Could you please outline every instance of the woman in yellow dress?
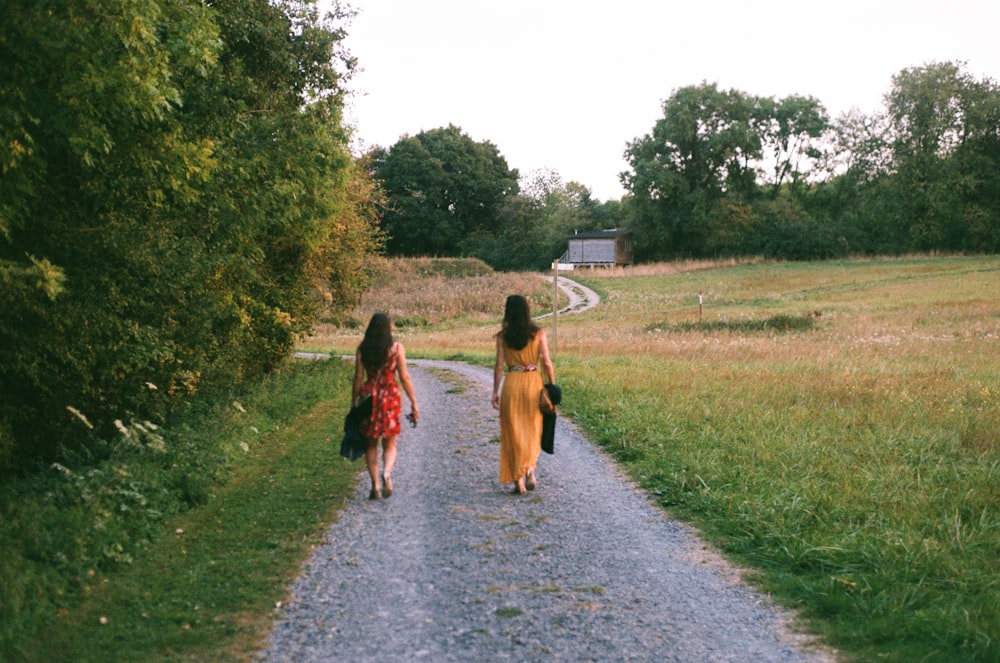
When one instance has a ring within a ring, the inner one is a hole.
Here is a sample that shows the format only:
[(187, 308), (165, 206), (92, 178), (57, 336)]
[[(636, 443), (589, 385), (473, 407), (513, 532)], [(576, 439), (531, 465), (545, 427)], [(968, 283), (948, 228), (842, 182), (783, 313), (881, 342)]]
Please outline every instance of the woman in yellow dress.
[(554, 371), (544, 330), (532, 321), (528, 301), (522, 295), (510, 295), (506, 301), (502, 329), (496, 336), (496, 357), (493, 386), (492, 405), (500, 411), (500, 480), (501, 484), (514, 483), (514, 493), (522, 494), (536, 487), (535, 466), (541, 451), (542, 414), (539, 408), (539, 395), (543, 388), (542, 371), (550, 384), (555, 382)]

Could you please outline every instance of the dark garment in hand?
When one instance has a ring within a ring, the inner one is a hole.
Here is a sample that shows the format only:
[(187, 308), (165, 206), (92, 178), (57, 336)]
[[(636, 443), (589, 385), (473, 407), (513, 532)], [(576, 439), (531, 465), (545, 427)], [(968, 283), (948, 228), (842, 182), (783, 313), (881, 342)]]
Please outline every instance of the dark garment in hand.
[(368, 397), (351, 409), (345, 417), (344, 428), (344, 436), (342, 440), (340, 454), (352, 461), (364, 455), (368, 446), (368, 442), (361, 432), (361, 422), (370, 419), (372, 411), (372, 398)]
[[(543, 451), (549, 454), (554, 454), (554, 441), (556, 418), (556, 413), (550, 414), (543, 414), (543, 423), (541, 441), (541, 446)], [(547, 384), (544, 388), (548, 391), (550, 399), (555, 406), (560, 405), (562, 398), (562, 392), (560, 386), (553, 384)]]

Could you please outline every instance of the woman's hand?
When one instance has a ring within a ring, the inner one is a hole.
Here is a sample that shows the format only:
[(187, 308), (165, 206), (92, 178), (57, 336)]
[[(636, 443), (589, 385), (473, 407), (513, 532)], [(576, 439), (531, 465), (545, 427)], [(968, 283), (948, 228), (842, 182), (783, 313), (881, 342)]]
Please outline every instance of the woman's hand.
[(495, 391), (492, 395), (491, 402), (493, 408), (499, 410), (500, 406), (500, 395)]

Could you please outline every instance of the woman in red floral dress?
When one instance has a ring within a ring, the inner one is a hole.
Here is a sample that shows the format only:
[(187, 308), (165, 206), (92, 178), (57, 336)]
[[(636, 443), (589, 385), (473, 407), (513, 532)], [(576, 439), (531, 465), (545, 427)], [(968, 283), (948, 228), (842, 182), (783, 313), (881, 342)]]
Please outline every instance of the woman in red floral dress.
[[(372, 316), (362, 341), (357, 350), (355, 359), (356, 367), (352, 391), (353, 403), (356, 404), (368, 396), (372, 396), (372, 413), (370, 419), (361, 424), (361, 433), (369, 440), (365, 458), (372, 485), (369, 499), (389, 498), (393, 491), (391, 477), (396, 459), (396, 441), (401, 431), (400, 417), (402, 408), (400, 389), (396, 380), (397, 376), (410, 402), (414, 426), (419, 416), (419, 410), (406, 364), (405, 352), (402, 344), (393, 340), (391, 320), (385, 313), (377, 313)], [(378, 465), (378, 440), (382, 441), (383, 456), (382, 487), (380, 488)]]

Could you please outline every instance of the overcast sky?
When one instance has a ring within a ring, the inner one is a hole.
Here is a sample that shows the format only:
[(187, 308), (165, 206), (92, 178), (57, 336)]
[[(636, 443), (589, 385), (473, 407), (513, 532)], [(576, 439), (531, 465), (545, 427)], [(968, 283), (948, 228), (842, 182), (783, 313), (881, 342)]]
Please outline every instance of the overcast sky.
[(628, 142), (649, 132), (662, 114), (662, 103), (677, 88), (706, 82), (760, 96), (808, 95), (820, 100), (833, 118), (854, 107), (868, 114), (878, 109), (895, 73), (934, 61), (964, 61), (974, 77), (1000, 80), (1000, 0), (846, 0), (813, 3), (808, 0), (612, 0), (603, 4), (589, 0), (346, 0), (358, 11), (345, 42), (362, 69), (352, 81), (347, 121), (355, 127), (358, 151), (377, 145), (389, 147), (403, 135), (455, 124), (476, 141), (490, 141), (522, 176), (538, 169), (553, 169), (566, 181), (580, 181), (600, 200), (617, 199), (624, 193), (617, 175), (628, 167), (621, 156)]

